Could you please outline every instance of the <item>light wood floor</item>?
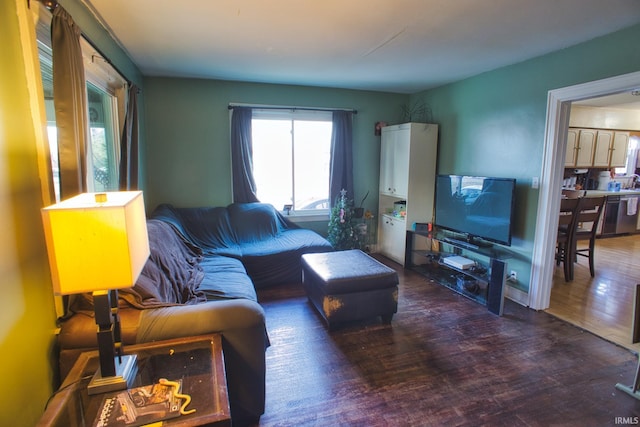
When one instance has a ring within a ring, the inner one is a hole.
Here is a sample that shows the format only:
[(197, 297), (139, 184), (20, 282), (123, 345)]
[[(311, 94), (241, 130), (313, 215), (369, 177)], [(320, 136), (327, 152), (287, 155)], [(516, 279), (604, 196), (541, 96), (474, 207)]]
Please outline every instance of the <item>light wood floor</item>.
[(591, 332), (610, 341), (639, 353), (640, 345), (631, 343), (633, 307), (636, 284), (640, 284), (640, 234), (629, 236), (597, 239), (595, 254), (595, 266), (596, 274), (594, 278), (590, 276), (587, 258), (580, 258), (575, 266), (575, 280), (565, 283), (562, 266), (556, 267), (551, 295), (550, 307), (546, 312)]

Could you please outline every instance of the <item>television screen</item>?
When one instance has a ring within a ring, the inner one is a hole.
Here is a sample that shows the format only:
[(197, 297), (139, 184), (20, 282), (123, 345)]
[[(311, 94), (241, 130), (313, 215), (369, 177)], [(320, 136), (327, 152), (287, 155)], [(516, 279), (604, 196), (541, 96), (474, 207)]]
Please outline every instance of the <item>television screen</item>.
[(515, 196), (515, 179), (469, 176), (447, 175), (438, 175), (436, 181), (435, 220), (435, 226), (444, 229), (463, 234), (468, 242), (473, 242), (478, 245), (477, 238), (509, 246), (511, 245), (513, 215)]

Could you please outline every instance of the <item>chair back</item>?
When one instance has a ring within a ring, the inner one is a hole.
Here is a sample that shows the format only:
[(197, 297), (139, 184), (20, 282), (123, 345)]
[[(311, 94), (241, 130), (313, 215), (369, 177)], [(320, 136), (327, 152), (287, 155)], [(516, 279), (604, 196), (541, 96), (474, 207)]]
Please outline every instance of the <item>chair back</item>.
[(582, 199), (578, 198), (561, 198), (558, 231), (558, 241), (568, 241), (573, 233), (576, 224), (577, 210)]
[(582, 197), (586, 194), (586, 190), (580, 190), (562, 189), (562, 197), (565, 198), (573, 199)]
[(604, 208), (605, 197), (600, 197), (588, 198), (586, 197), (581, 199), (576, 216), (577, 226), (575, 230), (575, 240), (583, 240), (594, 239), (597, 231), (598, 224)]

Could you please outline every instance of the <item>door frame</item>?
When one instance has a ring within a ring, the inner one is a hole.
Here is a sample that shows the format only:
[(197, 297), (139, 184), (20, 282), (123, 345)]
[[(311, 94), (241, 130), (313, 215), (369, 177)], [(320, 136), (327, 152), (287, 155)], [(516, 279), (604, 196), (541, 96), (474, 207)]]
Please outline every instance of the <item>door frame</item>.
[(557, 212), (559, 211), (561, 184), (563, 178), (566, 149), (566, 135), (569, 124), (569, 115), (572, 102), (611, 94), (640, 89), (640, 71), (628, 74), (552, 90), (548, 92), (543, 159), (538, 200), (537, 223), (534, 239), (528, 306), (533, 309), (543, 310), (549, 307), (555, 264), (554, 251), (558, 222)]

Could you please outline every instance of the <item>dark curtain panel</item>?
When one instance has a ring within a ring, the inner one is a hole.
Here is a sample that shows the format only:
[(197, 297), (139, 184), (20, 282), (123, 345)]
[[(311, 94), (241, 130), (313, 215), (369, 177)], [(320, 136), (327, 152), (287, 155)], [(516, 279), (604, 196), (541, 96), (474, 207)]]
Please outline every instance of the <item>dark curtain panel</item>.
[(119, 172), (119, 186), (120, 190), (138, 190), (138, 178), (139, 150), (138, 146), (139, 142), (138, 107), (138, 94), (139, 90), (136, 85), (130, 84), (129, 89), (126, 115), (123, 132), (121, 140), (121, 150)]
[(342, 189), (346, 190), (346, 194), (347, 198), (353, 199), (353, 170), (352, 147), (352, 131), (353, 113), (348, 111), (333, 111), (333, 128), (331, 144), (330, 175), (330, 195), (329, 193), (330, 206), (333, 207)]
[(253, 176), (252, 153), (252, 128), (251, 124), (252, 114), (252, 109), (244, 107), (235, 107), (232, 112), (231, 129), (232, 173), (233, 195), (233, 201), (237, 203), (257, 202), (255, 182)]
[(65, 199), (86, 191), (87, 162), (86, 155), (87, 145), (89, 140), (88, 133), (89, 126), (87, 114), (87, 100), (84, 69), (80, 41), (81, 30), (74, 22), (65, 9), (58, 5), (53, 12), (51, 31), (53, 59), (53, 81), (54, 105), (56, 118), (59, 158), (61, 199)]

